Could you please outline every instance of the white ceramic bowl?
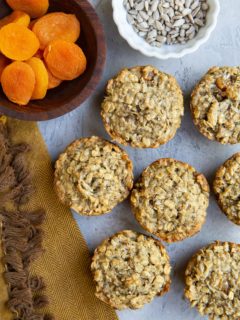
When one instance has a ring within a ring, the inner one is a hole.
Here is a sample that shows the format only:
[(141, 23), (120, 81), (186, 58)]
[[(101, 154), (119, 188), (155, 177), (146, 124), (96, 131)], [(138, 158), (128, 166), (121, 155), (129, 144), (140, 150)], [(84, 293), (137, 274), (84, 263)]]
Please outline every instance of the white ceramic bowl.
[(113, 18), (118, 28), (120, 34), (128, 43), (131, 47), (139, 51), (143, 54), (150, 57), (155, 57), (161, 59), (180, 58), (186, 55), (195, 52), (203, 44), (207, 42), (217, 23), (217, 19), (219, 14), (220, 8), (219, 0), (208, 0), (209, 4), (209, 10), (207, 14), (207, 18), (206, 25), (200, 29), (198, 33), (195, 38), (191, 40), (184, 44), (168, 45), (164, 45), (160, 48), (154, 47), (149, 44), (133, 30), (132, 26), (127, 22), (127, 14), (126, 10), (123, 5), (123, 0), (112, 0), (113, 12)]

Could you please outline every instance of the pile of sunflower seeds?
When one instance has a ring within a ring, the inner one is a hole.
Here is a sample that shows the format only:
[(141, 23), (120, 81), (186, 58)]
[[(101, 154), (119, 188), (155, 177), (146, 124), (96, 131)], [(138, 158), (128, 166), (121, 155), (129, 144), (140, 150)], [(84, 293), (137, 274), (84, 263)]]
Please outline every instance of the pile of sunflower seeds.
[(185, 43), (195, 37), (201, 27), (205, 25), (206, 21), (206, 17), (209, 7), (208, 0), (123, 0), (123, 4), (127, 11), (127, 19), (137, 34), (145, 39), (152, 46), (160, 47), (164, 44), (168, 44), (168, 45), (180, 43)]

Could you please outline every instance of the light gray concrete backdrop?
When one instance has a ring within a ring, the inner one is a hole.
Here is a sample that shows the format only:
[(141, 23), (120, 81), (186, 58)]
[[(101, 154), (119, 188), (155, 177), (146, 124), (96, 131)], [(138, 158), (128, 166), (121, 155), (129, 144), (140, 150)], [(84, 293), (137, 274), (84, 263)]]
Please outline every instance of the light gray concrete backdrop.
[[(240, 65), (240, 0), (220, 0), (221, 6), (221, 11), (216, 29), (208, 42), (195, 53), (181, 59), (164, 61), (146, 57), (130, 48), (126, 42), (120, 37), (112, 18), (111, 0), (102, 0), (93, 2), (106, 31), (107, 46), (108, 50), (106, 66), (102, 80), (93, 96), (86, 101), (80, 108), (60, 118), (46, 122), (38, 123), (47, 144), (53, 160), (54, 161), (60, 152), (74, 139), (84, 136), (97, 135), (108, 138), (100, 118), (100, 104), (103, 98), (104, 88), (107, 80), (117, 73), (122, 68), (128, 66), (151, 64), (166, 72), (173, 74), (178, 80), (184, 92), (185, 98), (185, 114), (181, 128), (174, 139), (166, 145), (154, 150), (137, 150), (130, 148), (125, 148), (129, 154), (134, 163), (136, 179), (145, 167), (155, 160), (162, 157), (172, 157), (190, 163), (199, 171), (205, 174), (211, 183), (215, 171), (220, 164), (235, 152), (240, 151), (240, 146), (223, 146), (216, 142), (209, 141), (202, 136), (194, 126), (189, 111), (189, 96), (193, 87), (200, 78), (212, 65)], [(190, 309), (188, 302), (183, 299), (183, 277), (184, 269), (188, 260), (196, 250), (217, 239), (221, 240), (234, 241), (240, 243), (240, 228), (231, 223), (221, 212), (212, 196), (207, 221), (202, 230), (197, 236), (179, 243), (166, 246), (171, 257), (173, 282), (169, 293), (161, 298), (155, 298), (153, 302), (145, 306), (141, 311), (122, 311), (118, 313), (120, 320), (184, 320), (203, 319), (194, 309)], [(91, 251), (106, 237), (122, 229), (128, 229), (141, 230), (131, 212), (128, 201), (126, 201), (111, 212), (105, 216), (88, 218), (74, 215)]]

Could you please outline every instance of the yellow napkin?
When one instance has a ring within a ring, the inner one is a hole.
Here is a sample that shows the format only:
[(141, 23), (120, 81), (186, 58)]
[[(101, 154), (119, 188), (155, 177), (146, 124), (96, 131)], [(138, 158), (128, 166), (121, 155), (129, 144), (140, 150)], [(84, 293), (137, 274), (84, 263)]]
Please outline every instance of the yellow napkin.
[[(32, 273), (42, 276), (47, 286), (43, 293), (48, 296), (50, 304), (42, 311), (53, 314), (57, 320), (116, 320), (117, 316), (112, 309), (97, 299), (94, 294), (95, 290), (90, 271), (90, 256), (85, 242), (69, 209), (62, 205), (59, 201), (53, 189), (53, 170), (50, 157), (40, 132), (36, 123), (20, 121), (12, 119), (8, 119), (11, 135), (11, 140), (15, 143), (25, 142), (31, 146), (31, 151), (26, 157), (29, 164), (29, 169), (33, 177), (33, 183), (36, 190), (24, 209), (31, 211), (42, 208), (46, 211), (47, 219), (43, 226), (44, 232), (44, 237), (43, 246), (46, 250), (43, 254), (32, 266)], [(0, 263), (0, 319), (5, 320), (12, 319), (12, 315), (8, 311), (6, 307), (7, 295), (7, 288), (3, 278), (4, 267)], [(0, 249), (0, 258), (2, 254)]]

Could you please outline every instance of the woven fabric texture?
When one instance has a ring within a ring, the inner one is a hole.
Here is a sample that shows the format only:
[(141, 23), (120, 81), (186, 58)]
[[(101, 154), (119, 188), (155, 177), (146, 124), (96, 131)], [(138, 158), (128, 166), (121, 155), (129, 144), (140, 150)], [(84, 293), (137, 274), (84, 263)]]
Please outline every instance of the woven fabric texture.
[[(42, 256), (33, 264), (31, 272), (43, 277), (47, 287), (44, 293), (48, 296), (50, 303), (44, 312), (53, 314), (57, 320), (118, 320), (115, 311), (97, 299), (94, 294), (95, 287), (90, 272), (90, 255), (87, 246), (69, 209), (62, 205), (59, 201), (53, 189), (53, 168), (52, 163), (43, 139), (36, 123), (20, 121), (12, 119), (8, 119), (8, 124), (10, 128), (12, 143), (26, 142), (31, 146), (31, 151), (27, 156), (27, 158), (33, 178), (33, 182), (35, 189), (34, 195), (24, 209), (31, 211), (35, 209), (43, 208), (48, 215), (43, 227), (44, 231), (44, 239), (43, 246), (46, 250)], [(0, 263), (0, 320), (8, 320), (12, 318), (6, 307), (7, 295), (7, 289), (2, 276), (4, 268)], [(0, 249), (0, 259), (2, 254)]]

